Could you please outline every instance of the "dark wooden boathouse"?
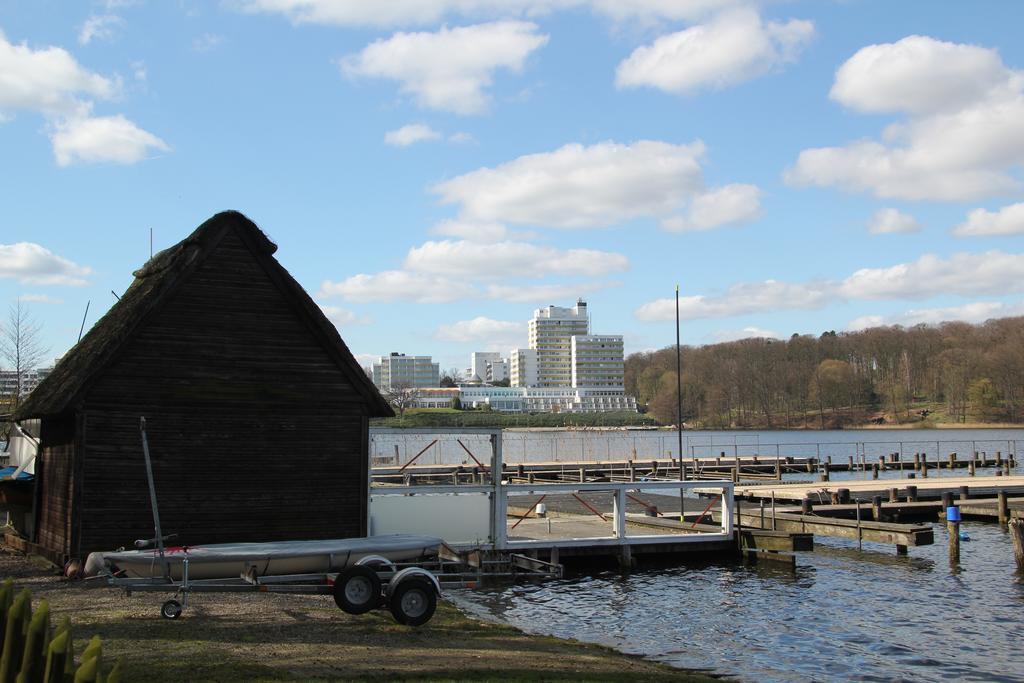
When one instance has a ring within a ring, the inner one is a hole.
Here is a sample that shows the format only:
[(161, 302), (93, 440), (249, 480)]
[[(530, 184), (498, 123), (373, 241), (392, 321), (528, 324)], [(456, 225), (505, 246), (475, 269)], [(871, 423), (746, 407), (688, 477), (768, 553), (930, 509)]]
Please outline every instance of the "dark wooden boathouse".
[(34, 544), (55, 559), (83, 558), (91, 551), (112, 549), (154, 536), (139, 424), (145, 416), (163, 531), (179, 534), (175, 544), (364, 536), (367, 528), (368, 418), (393, 414), (324, 313), (273, 256), (276, 246), (243, 214), (225, 211), (210, 218), (179, 244), (157, 254), (138, 271), (131, 286), (19, 408), (15, 419), (41, 418), (41, 446), (36, 469)]

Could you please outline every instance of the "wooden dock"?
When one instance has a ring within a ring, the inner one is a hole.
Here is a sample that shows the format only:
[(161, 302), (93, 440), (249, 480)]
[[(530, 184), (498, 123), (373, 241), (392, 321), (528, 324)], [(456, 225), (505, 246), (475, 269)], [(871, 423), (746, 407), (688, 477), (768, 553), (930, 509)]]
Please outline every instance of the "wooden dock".
[(833, 493), (842, 498), (846, 494), (851, 498), (867, 500), (879, 495), (888, 500), (890, 490), (895, 489), (900, 498), (927, 499), (940, 499), (943, 493), (959, 494), (961, 487), (967, 487), (971, 496), (994, 497), (1002, 490), (1008, 494), (1024, 495), (1024, 475), (1004, 477), (947, 477), (924, 479), (919, 478), (911, 479), (846, 480), (803, 484), (774, 483), (769, 485), (761, 484), (743, 484), (735, 488), (736, 497), (754, 500), (774, 500), (802, 501), (806, 499), (816, 504), (826, 504), (831, 502)]

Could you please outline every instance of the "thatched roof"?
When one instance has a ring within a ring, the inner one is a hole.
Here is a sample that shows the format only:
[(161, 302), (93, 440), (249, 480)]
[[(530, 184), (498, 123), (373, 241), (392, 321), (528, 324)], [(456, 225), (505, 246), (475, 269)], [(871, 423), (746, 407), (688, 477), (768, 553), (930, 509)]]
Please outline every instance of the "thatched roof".
[(18, 408), (15, 415), (16, 420), (59, 415), (74, 408), (94, 381), (116, 358), (120, 349), (133, 338), (144, 322), (170, 299), (178, 288), (214, 250), (227, 231), (235, 231), (272, 276), (288, 302), (311, 329), (346, 377), (366, 400), (369, 416), (394, 416), (392, 409), (363, 371), (334, 326), (305, 291), (273, 256), (277, 247), (255, 224), (238, 211), (226, 211), (211, 217), (181, 242), (155, 255), (140, 269), (134, 272), (135, 280), (120, 299), (62, 359)]

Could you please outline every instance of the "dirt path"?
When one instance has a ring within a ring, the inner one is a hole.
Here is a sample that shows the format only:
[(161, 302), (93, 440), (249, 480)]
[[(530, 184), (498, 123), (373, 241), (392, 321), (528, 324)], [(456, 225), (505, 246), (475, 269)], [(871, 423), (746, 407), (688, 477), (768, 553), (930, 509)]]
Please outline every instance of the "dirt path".
[(441, 604), (431, 623), (417, 629), (397, 625), (386, 610), (353, 617), (338, 610), (329, 596), (309, 596), (208, 594), (193, 596), (192, 605), (178, 621), (168, 621), (157, 616), (163, 594), (136, 593), (129, 597), (106, 587), (87, 588), (84, 582), (66, 582), (45, 563), (0, 549), (0, 578), (13, 577), (17, 586), (31, 589), (34, 603), (48, 598), (55, 620), (69, 614), (78, 651), (93, 634), (102, 636), (104, 661), (124, 658), (126, 680), (156, 683), (160, 681), (357, 680), (520, 680), (713, 681), (710, 677), (688, 673), (596, 646), (552, 638), (527, 635), (515, 629), (473, 620), (448, 604)]

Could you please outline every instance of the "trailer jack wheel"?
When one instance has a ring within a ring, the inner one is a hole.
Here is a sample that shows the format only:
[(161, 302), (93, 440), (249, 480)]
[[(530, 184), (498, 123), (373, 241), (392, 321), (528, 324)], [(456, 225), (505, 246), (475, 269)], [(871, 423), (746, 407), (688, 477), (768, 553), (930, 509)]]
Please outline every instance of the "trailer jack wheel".
[(365, 613), (379, 606), (381, 599), (381, 582), (375, 571), (366, 565), (358, 565), (349, 568), (337, 576), (333, 588), (333, 596), (338, 607), (347, 613), (356, 615)]
[(182, 605), (176, 600), (172, 600), (165, 601), (161, 607), (161, 617), (168, 619), (176, 619), (180, 617), (182, 612)]
[(392, 590), (389, 601), (389, 608), (393, 616), (398, 623), (410, 626), (419, 626), (430, 620), (436, 610), (437, 600), (437, 595), (434, 585), (426, 580), (415, 578), (403, 580)]

